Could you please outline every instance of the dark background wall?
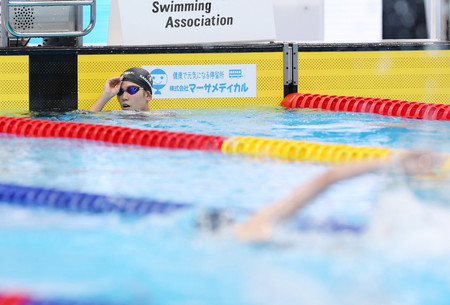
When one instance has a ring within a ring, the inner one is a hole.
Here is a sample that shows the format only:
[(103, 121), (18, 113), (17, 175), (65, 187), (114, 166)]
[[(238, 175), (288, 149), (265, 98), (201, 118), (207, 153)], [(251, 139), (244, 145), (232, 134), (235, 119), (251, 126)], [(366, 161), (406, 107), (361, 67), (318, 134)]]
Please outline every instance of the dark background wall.
[(383, 0), (383, 39), (424, 39), (428, 38), (427, 27), (425, 13), (425, 7), (424, 0)]

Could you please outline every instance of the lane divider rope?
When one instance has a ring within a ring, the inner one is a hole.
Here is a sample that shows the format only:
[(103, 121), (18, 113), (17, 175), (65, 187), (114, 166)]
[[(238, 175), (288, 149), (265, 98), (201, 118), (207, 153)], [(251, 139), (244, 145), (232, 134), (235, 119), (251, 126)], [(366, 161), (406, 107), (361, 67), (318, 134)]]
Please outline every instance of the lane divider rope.
[[(72, 213), (103, 214), (114, 213), (125, 216), (130, 215), (139, 216), (153, 214), (168, 214), (183, 209), (195, 207), (191, 204), (145, 199), (100, 195), (46, 188), (23, 186), (11, 184), (0, 184), (0, 203), (27, 208), (44, 208)], [(297, 218), (294, 225), (300, 230), (315, 230), (335, 232), (348, 231), (356, 233), (361, 232), (364, 228), (360, 226), (348, 224), (332, 219), (324, 220), (319, 222), (304, 218)], [(250, 210), (234, 208), (233, 210), (241, 214), (251, 214)]]
[(153, 213), (165, 214), (180, 209), (189, 207), (190, 205), (178, 203), (141, 199), (121, 197), (116, 197), (75, 192), (52, 189), (5, 184), (0, 184), (0, 202), (27, 207), (42, 207), (73, 212), (84, 212), (94, 214), (114, 213), (135, 215), (139, 214), (143, 215)]
[(450, 120), (450, 104), (440, 104), (413, 102), (389, 99), (357, 97), (300, 93), (293, 93), (286, 96), (280, 105), (287, 108), (300, 108), (321, 109), (335, 111), (360, 112), (370, 113), (416, 119), (439, 120)]
[(0, 117), (0, 133), (12, 134), (33, 137), (51, 137), (85, 139), (120, 144), (139, 145), (153, 147), (187, 149), (218, 151), (227, 154), (249, 155), (291, 161), (307, 161), (336, 163), (371, 158), (385, 158), (391, 153), (391, 149), (383, 148), (360, 147), (338, 144), (322, 144), (291, 140), (251, 137), (228, 137), (155, 130), (146, 130), (117, 126), (71, 122), (52, 121), (11, 117)]
[(231, 154), (248, 155), (258, 157), (264, 157), (289, 161), (309, 161), (316, 162), (339, 163), (351, 161), (357, 161), (365, 159), (373, 159), (377, 158), (382, 159), (389, 157), (393, 150), (385, 148), (357, 147), (341, 144), (321, 144), (290, 140), (275, 139), (248, 137), (232, 137), (224, 141), (222, 147), (223, 154)]
[(106, 303), (96, 301), (90, 302), (73, 301), (73, 300), (48, 299), (48, 300), (40, 298), (36, 299), (24, 294), (14, 293), (0, 293), (0, 305), (106, 305)]
[(32, 137), (50, 137), (71, 138), (93, 140), (121, 144), (127, 144), (154, 147), (205, 150), (220, 150), (222, 143), (225, 138), (220, 136), (204, 135), (156, 130), (137, 129), (119, 126), (114, 126), (73, 122), (50, 121), (34, 119), (10, 117), (0, 117), (0, 133), (20, 135)]

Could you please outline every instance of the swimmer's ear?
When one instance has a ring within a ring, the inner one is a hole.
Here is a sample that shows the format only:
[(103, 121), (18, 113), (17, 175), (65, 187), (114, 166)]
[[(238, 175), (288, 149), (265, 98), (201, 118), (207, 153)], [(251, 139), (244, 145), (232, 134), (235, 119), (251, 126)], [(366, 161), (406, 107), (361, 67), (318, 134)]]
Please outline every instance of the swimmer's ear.
[(151, 95), (150, 91), (145, 91), (145, 97), (149, 102), (152, 98), (152, 93)]

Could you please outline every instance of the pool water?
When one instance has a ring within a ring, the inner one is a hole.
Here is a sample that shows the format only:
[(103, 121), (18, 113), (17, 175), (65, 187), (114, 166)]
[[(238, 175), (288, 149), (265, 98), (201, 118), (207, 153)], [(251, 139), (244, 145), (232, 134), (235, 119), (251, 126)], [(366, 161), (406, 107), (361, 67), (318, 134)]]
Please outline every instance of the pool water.
[[(448, 177), (430, 178), (406, 178), (400, 173), (381, 172), (369, 174), (334, 185), (277, 231), (271, 244), (241, 244), (225, 232), (217, 233), (198, 231), (193, 224), (199, 210), (212, 207), (230, 211), (239, 218), (246, 217), (246, 213), (289, 193), (294, 187), (327, 169), (328, 165), (224, 155), (214, 152), (159, 149), (68, 139), (43, 139), (0, 135), (0, 182), (4, 183), (114, 196), (163, 200), (190, 204), (195, 207), (168, 215), (124, 216), (114, 214), (94, 215), (0, 205), (0, 291), (19, 291), (45, 299), (60, 298), (69, 300), (102, 302), (113, 304), (447, 304), (450, 300), (450, 249), (446, 233), (450, 228)], [(450, 152), (450, 122), (419, 121), (375, 115), (306, 110), (285, 110), (280, 107), (263, 106), (242, 108), (157, 111), (149, 114), (115, 111), (92, 114), (79, 111), (61, 114), (10, 112), (6, 114), (52, 120), (82, 122), (229, 136), (247, 135), (319, 142), (407, 149), (426, 149), (446, 153)], [(294, 224), (301, 220), (319, 224), (330, 219), (362, 227), (364, 232), (324, 232), (319, 229), (299, 230)]]

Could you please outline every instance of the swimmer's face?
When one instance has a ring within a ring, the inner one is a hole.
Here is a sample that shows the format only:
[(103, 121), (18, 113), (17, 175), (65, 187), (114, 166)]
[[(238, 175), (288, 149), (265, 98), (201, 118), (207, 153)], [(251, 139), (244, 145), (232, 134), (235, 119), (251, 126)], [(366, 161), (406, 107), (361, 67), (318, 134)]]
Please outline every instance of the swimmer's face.
[(130, 87), (141, 87), (133, 83), (128, 81), (124, 81), (121, 85), (121, 89), (124, 90), (123, 94), (117, 97), (120, 104), (122, 110), (135, 110), (146, 111), (150, 110), (148, 104), (152, 97), (151, 93), (143, 89), (139, 89), (134, 95), (127, 91)]

